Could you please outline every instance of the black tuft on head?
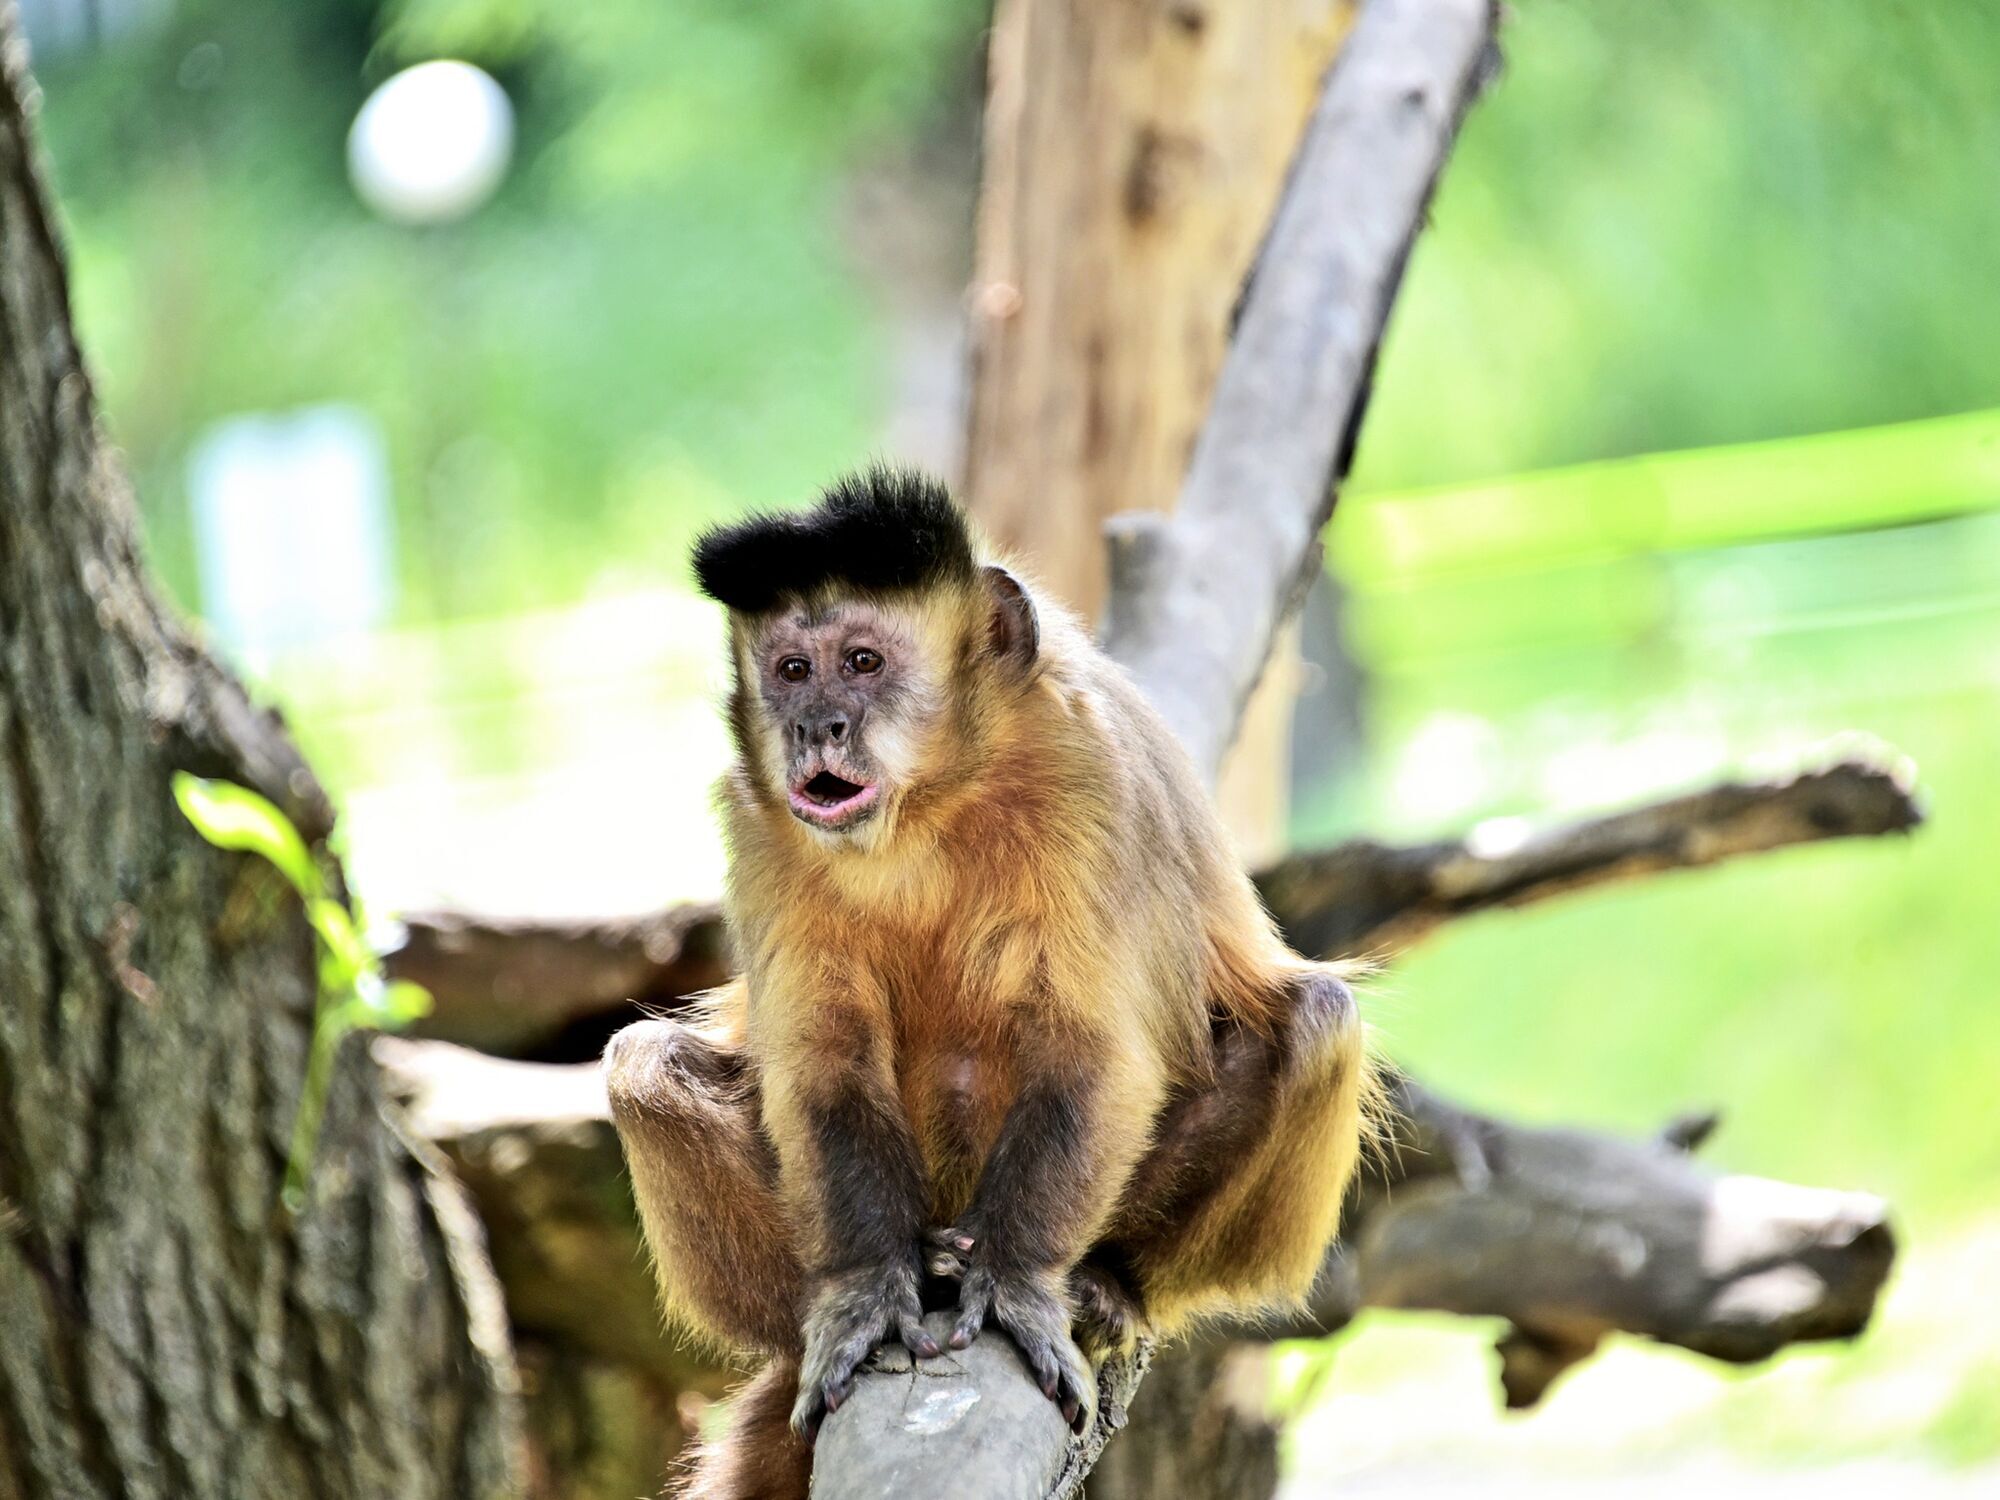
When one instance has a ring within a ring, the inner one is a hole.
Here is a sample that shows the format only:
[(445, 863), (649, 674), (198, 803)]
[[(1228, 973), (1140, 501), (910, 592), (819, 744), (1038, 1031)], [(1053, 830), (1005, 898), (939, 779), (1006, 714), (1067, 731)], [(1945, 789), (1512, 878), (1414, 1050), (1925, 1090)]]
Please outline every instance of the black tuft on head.
[(760, 514), (706, 531), (697, 541), (692, 559), (700, 590), (735, 611), (756, 614), (836, 580), (862, 590), (889, 592), (973, 579), (977, 571), (965, 517), (940, 482), (913, 471), (877, 465), (833, 483), (809, 511)]

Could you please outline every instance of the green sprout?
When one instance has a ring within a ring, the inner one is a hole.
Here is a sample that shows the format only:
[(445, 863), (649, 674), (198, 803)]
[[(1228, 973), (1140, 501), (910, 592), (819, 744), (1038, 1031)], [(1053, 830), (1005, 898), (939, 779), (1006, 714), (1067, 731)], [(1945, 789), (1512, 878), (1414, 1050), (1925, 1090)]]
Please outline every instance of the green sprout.
[(356, 913), (329, 893), (326, 876), (302, 836), (281, 810), (257, 792), (224, 781), (207, 779), (177, 772), (172, 787), (179, 807), (200, 835), (217, 848), (259, 855), (280, 872), (297, 893), (315, 935), (318, 960), (318, 992), (307, 1072), (294, 1123), (282, 1194), (283, 1206), (295, 1216), (306, 1204), (305, 1188), (324, 1114), (333, 1065), (341, 1041), (355, 1029), (399, 1030), (431, 1011), (432, 996), (421, 986), (406, 980), (385, 980), (378, 956), (363, 942)]

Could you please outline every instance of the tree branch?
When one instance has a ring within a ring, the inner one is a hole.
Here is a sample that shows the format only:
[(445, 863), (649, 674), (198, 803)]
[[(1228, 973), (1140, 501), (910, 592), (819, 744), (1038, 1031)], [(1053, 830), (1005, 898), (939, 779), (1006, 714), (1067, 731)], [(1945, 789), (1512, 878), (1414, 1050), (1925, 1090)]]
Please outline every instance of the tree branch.
[[(1635, 1142), (1571, 1129), (1527, 1127), (1464, 1109), (1403, 1078), (1395, 1086), (1399, 1136), (1387, 1159), (1365, 1174), (1305, 1323), (1272, 1330), (1276, 1336), (1312, 1336), (1344, 1326), (1363, 1307), (1417, 1308), (1506, 1318), (1512, 1326), (1500, 1342), (1502, 1387), (1509, 1407), (1532, 1406), (1556, 1376), (1591, 1353), (1606, 1333), (1619, 1330), (1735, 1363), (1761, 1361), (1790, 1343), (1852, 1337), (1866, 1326), (1895, 1254), (1886, 1203), (1871, 1194), (1805, 1188), (1750, 1176), (1713, 1174), (1691, 1160), (1687, 1118), (1672, 1121), (1653, 1139)], [(1716, 1121), (1710, 1114), (1694, 1133), (1703, 1139)]]
[(401, 919), (401, 935), (383, 958), (389, 974), (425, 985), (435, 1006), (415, 1034), (454, 1042), (503, 1057), (575, 1062), (599, 1056), (611, 1031), (633, 1019), (633, 1005), (672, 1001), (722, 983), (731, 973), (720, 905), (703, 902), (682, 904), (648, 916), (569, 921), (483, 917), (452, 911), (412, 912)]
[(1369, 0), (1331, 68), (1244, 298), (1203, 430), (1172, 515), (1137, 513), (1114, 519), (1105, 649), (1126, 667), (1212, 781), (1279, 628), (1296, 608), (1319, 561), (1319, 540), (1348, 461), (1381, 337), (1415, 236), (1462, 116), (1476, 95), (1493, 49), (1498, 16), (1495, 0)]
[(1483, 825), (1464, 838), (1402, 848), (1359, 839), (1325, 851), (1290, 857), (1257, 877), (1261, 892), (1296, 949), (1326, 956), (1377, 956), (1408, 947), (1443, 921), (1495, 907), (1522, 905), (1574, 890), (1660, 871), (1701, 867), (1743, 855), (1828, 839), (1905, 833), (1922, 822), (1908, 761), (1885, 752), (1842, 760), (1768, 783), (1727, 782), (1604, 817), (1533, 829), (1516, 820)]

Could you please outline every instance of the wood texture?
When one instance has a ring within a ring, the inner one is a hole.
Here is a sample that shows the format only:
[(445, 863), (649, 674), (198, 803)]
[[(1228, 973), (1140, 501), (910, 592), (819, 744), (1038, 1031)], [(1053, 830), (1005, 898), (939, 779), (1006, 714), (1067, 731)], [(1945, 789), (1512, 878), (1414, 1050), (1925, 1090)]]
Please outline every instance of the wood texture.
[(73, 339), (62, 260), (33, 155), (23, 54), (8, 5), (0, 26), (0, 742), (0, 1442), (0, 1495), (16, 1500), (266, 1495), (451, 1500), (516, 1495), (522, 1482), (515, 1371), (503, 1305), (471, 1206), (426, 1147), (406, 1145), (381, 1115), (373, 1070), (353, 1047), (337, 1072), (308, 1207), (295, 1223), (275, 1213), (314, 1002), (315, 962), (307, 926), (271, 871), (208, 847), (181, 818), (169, 790), (174, 769), (224, 776), (265, 790), (313, 837), (328, 829), (327, 802), (283, 734), (167, 616), (142, 577), (127, 486), (99, 434), (91, 388)]
[(448, 1040), (504, 1057), (577, 1060), (599, 1056), (612, 1027), (629, 1019), (630, 1004), (675, 999), (719, 984), (730, 975), (720, 905), (690, 902), (647, 916), (569, 922), (483, 917), (452, 911), (413, 912), (400, 920), (400, 934), (384, 957), (391, 975), (423, 984), (432, 994), (435, 1008), (413, 1029), (418, 1036)]
[(1395, 1089), (1399, 1131), (1388, 1160), (1364, 1175), (1349, 1225), (1316, 1294), (1309, 1318), (1277, 1335), (1336, 1329), (1366, 1307), (1425, 1309), (1506, 1318), (1510, 1327), (1500, 1340), (1502, 1391), (1510, 1408), (1531, 1406), (1561, 1373), (1593, 1352), (1605, 1334), (1618, 1330), (1736, 1364), (1764, 1360), (1788, 1344), (1854, 1337), (1866, 1327), (1895, 1255), (1887, 1205), (1872, 1194), (1805, 1188), (1741, 1174), (1714, 1174), (1690, 1160), (1690, 1149), (1714, 1129), (1713, 1115), (1691, 1136), (1678, 1120), (1651, 1140), (1633, 1141), (1570, 1129), (1529, 1127), (1470, 1111), (1403, 1079)]
[(1319, 954), (1382, 957), (1407, 947), (1445, 920), (1643, 874), (1711, 865), (1741, 856), (1834, 838), (1899, 834), (1916, 828), (1923, 817), (1913, 789), (1913, 770), (1904, 759), (1886, 751), (1842, 759), (1769, 782), (1732, 781), (1605, 816), (1540, 827), (1513, 820), (1484, 827), (1463, 838), (1412, 846), (1392, 846), (1365, 839), (1284, 860), (1257, 877), (1261, 892), (1295, 948)]
[(969, 304), (975, 370), (965, 482), (974, 511), (998, 541), (1021, 552), (1049, 588), (1094, 619), (1107, 589), (1103, 522), (1120, 511), (1165, 509), (1179, 491), (1229, 343), (1231, 312), (1269, 223), (1323, 75), (1351, 21), (1353, 0), (1126, 0), (1108, 5), (1067, 0), (999, 0), (992, 32), (975, 276)]
[(1318, 541), (1351, 455), (1378, 349), (1410, 249), (1457, 127), (1487, 71), (1497, 18), (1493, 0), (1370, 0), (1330, 71), (1248, 289), (1209, 412), (1171, 518), (1133, 512), (1114, 521), (1105, 646), (1127, 668), (1212, 781), (1281, 626), (1296, 609), (1321, 556)]
[[(1180, 488), (1229, 344), (1233, 310), (1269, 224), (1323, 76), (1352, 20), (1355, 0), (1129, 0), (1083, 5), (1070, 0), (999, 0), (991, 38), (975, 275), (968, 307), (974, 378), (967, 435), (966, 494), (981, 523), (1089, 620), (1101, 616), (1107, 584), (1104, 522), (1122, 511), (1168, 509)], [(1247, 860), (1260, 863), (1282, 851), (1289, 800), (1288, 764), (1298, 651), (1287, 641), (1249, 710), (1215, 791), (1218, 808)]]

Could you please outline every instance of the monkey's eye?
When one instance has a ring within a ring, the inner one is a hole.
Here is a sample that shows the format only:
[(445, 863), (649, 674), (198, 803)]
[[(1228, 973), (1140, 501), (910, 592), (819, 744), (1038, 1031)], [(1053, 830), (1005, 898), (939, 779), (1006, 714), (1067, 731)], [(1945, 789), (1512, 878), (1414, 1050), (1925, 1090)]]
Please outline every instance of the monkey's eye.
[(871, 674), (879, 670), (883, 664), (883, 657), (873, 650), (866, 648), (858, 648), (848, 653), (846, 663), (849, 669), (858, 674)]
[(811, 668), (810, 663), (806, 658), (794, 655), (782, 659), (777, 666), (778, 675), (786, 682), (795, 683), (804, 681), (810, 674)]

